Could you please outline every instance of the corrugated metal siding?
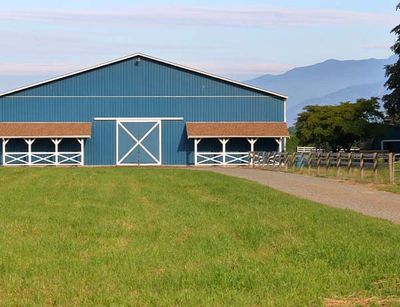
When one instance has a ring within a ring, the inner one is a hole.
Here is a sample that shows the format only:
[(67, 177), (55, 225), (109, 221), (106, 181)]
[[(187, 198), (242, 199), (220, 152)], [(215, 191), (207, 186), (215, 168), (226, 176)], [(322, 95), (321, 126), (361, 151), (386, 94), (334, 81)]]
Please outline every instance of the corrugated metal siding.
[(136, 117), (168, 117), (172, 116), (185, 117), (185, 121), (283, 121), (283, 102), (269, 97), (205, 98), (83, 98), (7, 98), (0, 98), (1, 107), (0, 121), (45, 121), (51, 119), (55, 121), (84, 121), (91, 120), (95, 117), (131, 116)]
[(188, 96), (193, 95), (197, 96), (206, 95), (245, 95), (258, 96), (266, 94), (250, 89), (249, 89), (210, 77), (185, 70), (162, 63), (143, 58), (138, 65), (134, 59), (128, 60), (100, 68), (68, 78), (56, 81), (48, 84), (25, 90), (16, 94), (20, 96), (52, 95), (95, 96), (122, 96), (139, 95), (166, 96), (183, 95)]
[[(137, 66), (134, 60), (129, 60), (79, 75), (16, 93), (14, 97), (0, 97), (0, 121), (60, 121), (93, 122), (92, 138), (87, 141), (85, 148), (85, 164), (101, 165), (115, 164), (115, 122), (94, 121), (94, 117), (183, 117), (184, 121), (163, 121), (162, 126), (162, 142), (163, 164), (182, 164), (193, 163), (193, 140), (187, 140), (185, 128), (186, 121), (284, 121), (284, 106), (282, 99), (194, 73), (149, 60), (142, 60)], [(103, 97), (105, 96), (169, 96), (165, 97)], [(60, 96), (93, 96), (91, 97), (62, 97)], [(27, 96), (57, 96), (55, 97), (25, 97)], [(177, 96), (196, 96), (194, 97), (175, 97)]]

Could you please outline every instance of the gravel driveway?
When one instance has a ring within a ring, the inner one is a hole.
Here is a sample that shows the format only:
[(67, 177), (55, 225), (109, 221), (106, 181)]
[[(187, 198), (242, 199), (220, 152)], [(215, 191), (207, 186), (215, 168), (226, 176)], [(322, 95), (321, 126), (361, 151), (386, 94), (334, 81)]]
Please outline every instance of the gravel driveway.
[(257, 169), (237, 168), (208, 168), (208, 170), (227, 175), (248, 179), (287, 193), (334, 207), (350, 209), (370, 216), (386, 219), (396, 223), (400, 223), (400, 194), (396, 194), (377, 190), (371, 185), (310, 176)]

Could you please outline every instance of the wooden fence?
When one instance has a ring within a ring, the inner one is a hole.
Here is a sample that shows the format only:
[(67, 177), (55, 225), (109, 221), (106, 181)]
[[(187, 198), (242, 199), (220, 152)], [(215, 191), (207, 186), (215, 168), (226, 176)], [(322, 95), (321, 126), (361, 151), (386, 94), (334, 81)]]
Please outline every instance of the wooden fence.
[(396, 165), (398, 163), (400, 167), (400, 156), (389, 153), (359, 153), (349, 152), (351, 153), (339, 152), (335, 153), (329, 152), (297, 152), (293, 153), (281, 152), (249, 152), (249, 164), (253, 167), (260, 167), (280, 169), (307, 171), (309, 174), (313, 172), (319, 175), (324, 173), (336, 176), (359, 177), (364, 180), (367, 173), (374, 181), (378, 181), (379, 173), (383, 173), (388, 182), (395, 183)]

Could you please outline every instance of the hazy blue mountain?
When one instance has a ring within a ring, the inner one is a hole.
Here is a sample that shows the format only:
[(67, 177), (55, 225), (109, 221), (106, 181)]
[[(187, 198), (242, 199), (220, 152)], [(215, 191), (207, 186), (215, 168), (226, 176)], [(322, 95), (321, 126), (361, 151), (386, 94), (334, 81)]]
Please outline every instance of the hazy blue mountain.
[(381, 96), (384, 92), (385, 73), (384, 66), (395, 62), (397, 57), (393, 56), (387, 59), (346, 60), (342, 61), (336, 60), (330, 60), (310, 66), (295, 68), (281, 75), (265, 75), (246, 82), (246, 83), (281, 93), (289, 96), (287, 108), (289, 124), (292, 124), (298, 113), (305, 105), (312, 104), (334, 104), (343, 101), (353, 101), (360, 97), (368, 98), (372, 96)]
[(315, 104), (323, 105), (336, 104), (340, 102), (349, 101), (355, 101), (359, 98), (381, 97), (388, 92), (384, 86), (384, 82), (376, 82), (378, 83), (365, 84), (353, 86), (348, 87), (322, 97), (305, 100), (300, 103), (290, 107), (290, 112), (297, 115), (305, 106), (310, 105), (317, 105)]

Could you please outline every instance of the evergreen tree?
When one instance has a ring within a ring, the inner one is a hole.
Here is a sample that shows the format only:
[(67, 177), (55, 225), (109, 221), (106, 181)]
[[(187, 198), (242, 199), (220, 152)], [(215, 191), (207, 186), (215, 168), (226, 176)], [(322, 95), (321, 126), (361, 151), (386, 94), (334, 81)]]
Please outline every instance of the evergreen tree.
[[(383, 99), (385, 109), (392, 123), (400, 123), (400, 58), (399, 56), (396, 63), (389, 65), (385, 66), (386, 72), (387, 81), (384, 85), (392, 92), (384, 96)], [(397, 36), (397, 40), (395, 44), (391, 48), (396, 55), (400, 56), (400, 31), (400, 25), (393, 28), (391, 32)], [(396, 10), (400, 10), (400, 3), (396, 6)]]

